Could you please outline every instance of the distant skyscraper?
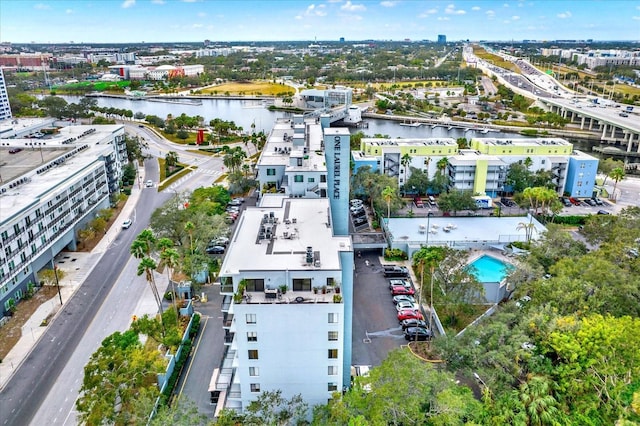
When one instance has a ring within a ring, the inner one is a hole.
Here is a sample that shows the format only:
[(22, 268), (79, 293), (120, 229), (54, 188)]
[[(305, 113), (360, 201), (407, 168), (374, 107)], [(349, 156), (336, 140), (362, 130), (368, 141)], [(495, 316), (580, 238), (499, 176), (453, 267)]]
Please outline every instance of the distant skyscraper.
[(438, 38), (437, 43), (440, 44), (446, 44), (446, 35), (438, 35)]
[(11, 119), (12, 117), (8, 95), (6, 85), (2, 68), (0, 68), (0, 121), (6, 119)]

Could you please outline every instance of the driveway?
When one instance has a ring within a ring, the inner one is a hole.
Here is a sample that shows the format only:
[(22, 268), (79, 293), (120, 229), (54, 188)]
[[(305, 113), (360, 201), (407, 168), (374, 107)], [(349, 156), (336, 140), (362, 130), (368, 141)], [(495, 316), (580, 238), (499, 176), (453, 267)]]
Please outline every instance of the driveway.
[[(388, 280), (383, 275), (383, 270), (379, 262), (379, 250), (363, 252), (361, 258), (355, 259), (353, 318), (352, 331), (352, 364), (378, 366), (385, 359), (390, 351), (406, 343), (400, 326), (396, 316), (396, 310), (388, 286)], [(366, 261), (370, 262), (368, 267)]]

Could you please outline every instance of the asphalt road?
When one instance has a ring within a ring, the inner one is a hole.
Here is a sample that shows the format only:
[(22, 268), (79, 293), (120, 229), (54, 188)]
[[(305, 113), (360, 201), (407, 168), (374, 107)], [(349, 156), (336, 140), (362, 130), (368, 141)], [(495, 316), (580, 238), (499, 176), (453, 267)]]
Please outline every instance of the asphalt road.
[[(402, 330), (397, 319), (397, 314), (388, 285), (388, 279), (383, 276), (383, 270), (378, 260), (379, 250), (367, 252), (362, 252), (361, 258), (355, 258), (355, 265), (353, 315), (352, 332), (352, 364), (377, 366), (381, 364), (390, 351), (406, 344)], [(369, 261), (368, 267), (365, 261)]]

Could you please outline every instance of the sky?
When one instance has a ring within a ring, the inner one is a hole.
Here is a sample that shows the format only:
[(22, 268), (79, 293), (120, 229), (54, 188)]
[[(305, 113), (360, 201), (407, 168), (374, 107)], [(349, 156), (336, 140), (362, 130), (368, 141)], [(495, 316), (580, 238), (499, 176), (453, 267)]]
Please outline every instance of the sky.
[(462, 0), (454, 1), (424, 0), (336, 0), (314, 1), (285, 0), (49, 0), (0, 0), (0, 41), (16, 43), (124, 43), (224, 41), (309, 41), (337, 40), (342, 37), (347, 41), (372, 40), (436, 40), (438, 34), (445, 34), (448, 40), (554, 40), (559, 39), (640, 40), (640, 0), (553, 0), (519, 1)]

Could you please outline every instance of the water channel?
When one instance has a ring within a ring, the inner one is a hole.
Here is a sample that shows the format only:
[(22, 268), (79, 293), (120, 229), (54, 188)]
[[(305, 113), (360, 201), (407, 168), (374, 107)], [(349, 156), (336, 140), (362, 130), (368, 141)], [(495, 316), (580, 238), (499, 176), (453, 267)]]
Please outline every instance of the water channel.
[[(207, 123), (214, 118), (235, 122), (237, 126), (242, 126), (245, 131), (250, 131), (253, 123), (256, 131), (263, 131), (268, 134), (277, 118), (290, 116), (290, 113), (268, 110), (261, 100), (213, 99), (203, 99), (201, 105), (191, 104), (186, 99), (184, 104), (178, 103), (105, 97), (96, 97), (97, 105), (101, 107), (110, 107), (130, 110), (136, 113), (141, 112), (146, 115), (155, 115), (164, 119), (169, 115), (178, 116), (183, 113), (190, 116), (202, 116)], [(418, 127), (402, 126), (399, 122), (381, 119), (365, 119), (367, 128), (350, 128), (352, 134), (361, 131), (368, 136), (372, 136), (376, 134), (387, 135), (392, 138), (412, 138), (449, 137), (455, 139), (462, 137), (469, 139), (475, 137), (488, 137), (521, 139), (526, 137), (518, 134), (493, 131), (486, 133), (479, 131), (454, 128), (449, 129), (446, 125), (433, 128), (429, 125), (423, 125)], [(571, 140), (575, 148), (589, 153), (597, 157), (598, 153), (592, 152), (592, 147), (597, 144), (592, 141)], [(77, 96), (60, 96), (70, 103), (78, 103), (81, 97)]]

